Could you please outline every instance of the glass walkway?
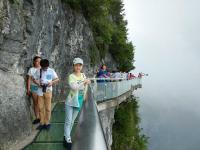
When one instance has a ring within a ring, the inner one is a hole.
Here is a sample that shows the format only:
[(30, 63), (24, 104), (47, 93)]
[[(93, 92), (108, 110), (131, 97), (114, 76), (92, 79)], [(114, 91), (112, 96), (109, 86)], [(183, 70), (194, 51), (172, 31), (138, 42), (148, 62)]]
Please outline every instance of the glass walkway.
[[(87, 98), (80, 112), (79, 116), (75, 122), (72, 133), (72, 139), (73, 143), (72, 150), (107, 150), (109, 149), (106, 141), (104, 135), (99, 116), (97, 107), (98, 103), (103, 103), (108, 101), (112, 99), (112, 100), (122, 95), (127, 92), (141, 87), (141, 78), (135, 78), (130, 80), (116, 79), (115, 80), (111, 79), (97, 79), (93, 80), (92, 84), (88, 87)], [(31, 143), (24, 148), (24, 150), (66, 150), (67, 148), (63, 146), (64, 123), (65, 113), (64, 106), (64, 102), (58, 102), (55, 106), (52, 112), (51, 121), (51, 127), (48, 131), (44, 130), (40, 131), (32, 143)]]

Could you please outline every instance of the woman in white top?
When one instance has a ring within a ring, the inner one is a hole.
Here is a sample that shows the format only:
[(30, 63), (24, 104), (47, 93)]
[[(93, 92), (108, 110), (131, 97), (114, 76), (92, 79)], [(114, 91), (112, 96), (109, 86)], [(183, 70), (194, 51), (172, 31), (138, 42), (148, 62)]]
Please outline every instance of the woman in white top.
[(38, 94), (37, 96), (38, 87), (32, 80), (33, 77), (35, 73), (39, 68), (40, 70), (40, 62), (41, 58), (39, 56), (35, 56), (33, 59), (33, 67), (29, 69), (28, 73), (27, 88), (27, 95), (28, 95), (32, 96), (33, 102), (34, 111), (35, 115), (35, 121), (34, 119), (33, 124), (36, 124), (40, 122), (39, 112), (38, 101)]
[(80, 58), (75, 58), (73, 61), (73, 73), (69, 75), (68, 81), (70, 88), (70, 90), (65, 103), (65, 116), (64, 135), (64, 142), (65, 144), (70, 143), (72, 143), (71, 138), (71, 133), (74, 122), (83, 104), (84, 98), (84, 94), (86, 91), (86, 85), (90, 84), (90, 80), (86, 79), (86, 77), (84, 73), (82, 73), (83, 64), (83, 60)]

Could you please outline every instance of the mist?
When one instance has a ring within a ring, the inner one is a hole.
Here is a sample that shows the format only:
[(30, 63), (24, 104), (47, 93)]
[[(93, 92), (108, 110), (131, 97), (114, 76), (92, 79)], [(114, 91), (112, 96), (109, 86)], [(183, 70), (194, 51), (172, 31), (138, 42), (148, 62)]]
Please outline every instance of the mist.
[(199, 51), (200, 45), (200, 13), (199, 11), (200, 1), (196, 0), (142, 0), (124, 0), (126, 18), (128, 21), (129, 39), (136, 46), (135, 55), (135, 64), (136, 68), (135, 72), (144, 72), (150, 75), (143, 80), (143, 88), (135, 94), (139, 97), (141, 119), (142, 117), (141, 127), (144, 128), (144, 133), (150, 136), (149, 145), (150, 150), (160, 149), (165, 150), (172, 149), (179, 150), (195, 150), (200, 148), (200, 132), (197, 127), (200, 126), (200, 87), (200, 49)]

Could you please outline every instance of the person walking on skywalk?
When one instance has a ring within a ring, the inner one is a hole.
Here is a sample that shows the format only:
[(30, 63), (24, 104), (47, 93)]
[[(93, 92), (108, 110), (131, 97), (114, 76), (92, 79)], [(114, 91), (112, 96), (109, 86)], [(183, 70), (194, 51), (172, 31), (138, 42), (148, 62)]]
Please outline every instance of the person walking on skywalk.
[(71, 138), (71, 133), (74, 122), (78, 114), (81, 109), (83, 102), (85, 98), (84, 98), (86, 91), (86, 85), (90, 84), (90, 80), (86, 79), (86, 77), (84, 73), (82, 73), (83, 65), (83, 60), (80, 58), (75, 58), (73, 61), (73, 73), (69, 75), (68, 80), (70, 90), (65, 103), (65, 115), (64, 134), (64, 144), (67, 144), (72, 143)]
[(49, 68), (49, 62), (47, 59), (43, 59), (40, 61), (41, 69), (37, 70), (34, 75), (33, 77), (34, 84), (35, 82), (38, 86), (37, 94), (38, 96), (38, 100), (40, 119), (40, 124), (37, 129), (39, 130), (44, 129), (49, 129), (50, 127), (51, 109), (52, 90), (52, 85), (56, 84), (59, 80), (59, 79), (56, 73), (53, 69)]

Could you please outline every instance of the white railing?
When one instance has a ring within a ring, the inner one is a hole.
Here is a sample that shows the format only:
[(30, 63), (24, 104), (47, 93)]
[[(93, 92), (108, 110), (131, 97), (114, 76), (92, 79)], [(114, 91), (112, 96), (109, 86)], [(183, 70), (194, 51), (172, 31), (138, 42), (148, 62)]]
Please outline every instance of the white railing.
[(135, 87), (141, 85), (141, 78), (136, 78), (128, 80), (123, 79), (121, 78), (117, 79), (105, 78), (106, 79), (98, 78), (94, 78), (90, 80), (92, 80), (91, 87), (93, 91), (94, 97), (94, 98), (97, 102), (104, 101), (106, 100), (115, 98), (131, 90), (132, 87)]

